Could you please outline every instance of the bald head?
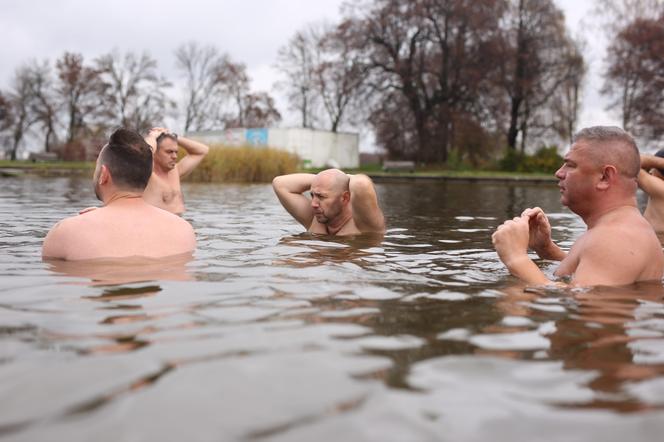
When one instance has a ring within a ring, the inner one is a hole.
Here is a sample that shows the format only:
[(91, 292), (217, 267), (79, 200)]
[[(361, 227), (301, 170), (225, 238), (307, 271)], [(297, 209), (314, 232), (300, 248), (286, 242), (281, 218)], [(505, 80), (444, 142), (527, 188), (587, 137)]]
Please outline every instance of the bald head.
[(583, 145), (593, 163), (598, 167), (605, 165), (611, 165), (615, 167), (621, 175), (630, 178), (636, 178), (640, 169), (640, 155), (634, 139), (631, 135), (619, 127), (611, 126), (592, 126), (594, 127), (585, 128), (574, 135), (572, 142), (577, 145)]
[(336, 193), (342, 193), (349, 190), (350, 177), (339, 169), (327, 169), (317, 174), (314, 180), (314, 183)]

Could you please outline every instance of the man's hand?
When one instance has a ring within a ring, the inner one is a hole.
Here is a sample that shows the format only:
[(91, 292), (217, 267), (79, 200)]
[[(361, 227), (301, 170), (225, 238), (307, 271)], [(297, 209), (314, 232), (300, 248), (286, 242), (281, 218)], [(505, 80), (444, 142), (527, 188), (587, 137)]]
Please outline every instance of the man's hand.
[(168, 129), (160, 127), (155, 127), (150, 130), (145, 138), (146, 143), (150, 146), (154, 154), (157, 147), (157, 138), (163, 133), (169, 133)]
[(499, 226), (492, 236), (492, 241), (497, 252), (501, 260), (512, 274), (528, 283), (535, 284), (550, 284), (551, 282), (539, 269), (531, 259), (527, 255), (528, 246), (530, 238), (529, 225), (529, 217), (525, 215), (514, 218), (505, 222)]
[(528, 247), (535, 251), (542, 259), (561, 260), (567, 255), (552, 241), (551, 232), (551, 227), (548, 218), (540, 207), (525, 209), (520, 216), (528, 218), (529, 232), (529, 238)]
[(492, 236), (492, 241), (497, 252), (502, 262), (509, 268), (512, 263), (525, 257), (527, 259), (527, 253), (529, 242), (529, 218), (523, 215), (520, 217), (515, 217), (511, 220), (506, 221), (501, 225), (497, 229)]

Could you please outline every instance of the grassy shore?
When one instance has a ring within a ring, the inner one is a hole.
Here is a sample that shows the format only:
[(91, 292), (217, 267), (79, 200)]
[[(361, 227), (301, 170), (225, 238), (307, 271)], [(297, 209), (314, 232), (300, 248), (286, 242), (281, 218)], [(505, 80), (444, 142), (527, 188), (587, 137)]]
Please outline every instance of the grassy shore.
[[(316, 173), (323, 169), (318, 168), (304, 169), (298, 168), (297, 160), (293, 157), (270, 149), (219, 148), (215, 147), (201, 165), (196, 168), (189, 180), (199, 182), (269, 182), (274, 176), (295, 172)], [(389, 178), (469, 179), (489, 179), (546, 181), (555, 179), (551, 173), (529, 173), (477, 170), (452, 170), (429, 168), (418, 169), (413, 172), (384, 171), (377, 165), (345, 170), (348, 174), (364, 173), (376, 179)], [(39, 162), (0, 160), (0, 170), (6, 170), (5, 175), (12, 175), (12, 171), (50, 176), (65, 175), (73, 173), (82, 175), (91, 174), (95, 166), (95, 162), (75, 162), (57, 161)]]

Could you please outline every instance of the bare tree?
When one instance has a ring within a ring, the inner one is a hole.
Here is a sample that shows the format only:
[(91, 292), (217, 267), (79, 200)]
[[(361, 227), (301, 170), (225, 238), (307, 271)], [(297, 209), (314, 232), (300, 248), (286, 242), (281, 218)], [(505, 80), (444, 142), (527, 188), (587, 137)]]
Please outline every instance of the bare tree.
[(287, 45), (279, 49), (277, 58), (276, 67), (282, 74), (286, 78), (275, 85), (286, 92), (291, 108), (300, 114), (302, 128), (313, 127), (315, 120), (316, 92), (315, 88), (316, 76), (316, 59), (320, 57), (317, 53), (320, 49), (320, 41), (322, 32), (319, 26), (311, 25), (301, 31), (298, 31), (290, 40)]
[[(366, 5), (353, 17), (349, 17), (357, 31), (354, 35), (365, 36), (358, 41), (358, 48), (363, 48), (367, 63), (372, 71), (366, 86), (375, 93), (384, 97), (373, 110), (372, 121), (384, 124), (409, 123), (408, 131), (412, 131), (417, 148), (413, 159), (428, 162), (446, 162), (454, 131), (454, 115), (459, 112), (477, 113), (482, 102), (479, 97), (489, 87), (488, 80), (496, 65), (494, 40), (499, 37), (499, 21), (503, 13), (503, 3), (492, 0), (451, 0), (443, 2), (434, 0), (419, 0), (408, 2), (393, 0), (376, 0)], [(386, 106), (385, 99), (400, 95), (402, 107)], [(378, 115), (389, 111), (385, 109), (392, 109), (398, 113), (391, 115)]]
[(599, 19), (607, 35), (611, 40), (624, 28), (638, 19), (646, 19), (660, 16), (664, 11), (664, 1), (660, 0), (595, 0), (595, 4), (593, 10), (593, 15)]
[(221, 118), (225, 121), (234, 121), (234, 127), (246, 127), (246, 123), (244, 119), (246, 115), (245, 105), (246, 103), (245, 98), (249, 93), (249, 86), (250, 80), (246, 70), (246, 65), (232, 61), (228, 55), (225, 55), (218, 67), (216, 73), (216, 80), (220, 87), (221, 93), (225, 100), (230, 101), (234, 109)]
[(49, 63), (46, 59), (42, 64), (35, 61), (29, 64), (27, 70), (30, 99), (30, 112), (34, 115), (35, 123), (39, 124), (44, 132), (44, 151), (49, 153), (56, 142), (56, 126), (59, 107), (57, 102), (52, 73)]
[(320, 39), (318, 43), (319, 49), (316, 53), (318, 57), (314, 66), (314, 88), (322, 103), (329, 120), (330, 131), (336, 132), (344, 120), (350, 108), (360, 96), (361, 87), (368, 74), (368, 67), (364, 62), (363, 54), (354, 44), (357, 37), (353, 35), (354, 30), (348, 22), (344, 22), (334, 29), (329, 29)]
[(656, 19), (637, 19), (622, 30), (608, 49), (609, 66), (605, 78), (604, 93), (616, 98), (610, 105), (621, 110), (624, 129), (632, 131), (647, 140), (658, 140), (664, 133), (664, 97), (661, 92), (664, 88), (664, 31), (664, 14)]
[(221, 94), (219, 73), (225, 60), (216, 47), (211, 45), (201, 46), (197, 43), (192, 41), (178, 47), (175, 52), (176, 66), (182, 73), (185, 78), (185, 133), (191, 129), (196, 130), (210, 129), (218, 120), (218, 113), (221, 106), (220, 102), (223, 98)]
[(157, 62), (146, 53), (139, 56), (131, 52), (122, 55), (115, 51), (97, 58), (96, 63), (105, 87), (108, 106), (107, 111), (108, 118), (116, 124), (131, 128), (139, 131), (146, 131), (157, 122), (162, 120), (169, 111), (175, 108), (175, 104), (166, 95), (163, 89), (172, 86), (167, 80), (158, 75)]
[(242, 99), (243, 103), (242, 108), (242, 115), (230, 118), (225, 121), (225, 127), (230, 128), (242, 127), (253, 128), (258, 128), (269, 127), (277, 123), (281, 120), (281, 115), (275, 108), (273, 98), (265, 92), (258, 92), (244, 95)]
[(33, 111), (32, 104), (33, 98), (31, 82), (31, 71), (29, 65), (23, 65), (16, 70), (12, 82), (12, 86), (7, 96), (8, 101), (11, 107), (13, 116), (13, 123), (11, 137), (11, 146), (9, 150), (11, 160), (16, 160), (19, 147), (29, 129), (38, 121), (37, 117)]
[(5, 145), (11, 138), (12, 129), (14, 124), (14, 118), (12, 104), (8, 96), (4, 91), (0, 91), (0, 145)]
[[(505, 44), (502, 49), (506, 63), (501, 64), (501, 82), (508, 96), (510, 104), (510, 119), (507, 131), (507, 144), (510, 149), (516, 149), (517, 139), (521, 137), (521, 151), (525, 149), (529, 128), (548, 128), (552, 124), (541, 121), (542, 114), (551, 115), (548, 111), (551, 100), (564, 84), (577, 80), (578, 74), (585, 72), (579, 69), (579, 60), (582, 64), (582, 58), (579, 52), (572, 50), (574, 46), (566, 31), (563, 14), (555, 5), (552, 0), (512, 0), (507, 21)], [(579, 87), (581, 81), (575, 81)]]
[(56, 91), (66, 116), (66, 133), (65, 137), (66, 143), (71, 143), (77, 138), (84, 137), (90, 135), (90, 123), (99, 123), (100, 114), (106, 105), (103, 100), (105, 85), (100, 81), (100, 72), (89, 66), (85, 66), (82, 54), (65, 52), (56, 62), (57, 81), (56, 86)]
[(551, 108), (554, 116), (553, 129), (559, 137), (569, 143), (572, 143), (572, 138), (577, 129), (577, 124), (580, 112), (581, 104), (582, 87), (587, 70), (586, 64), (582, 55), (581, 44), (578, 42), (569, 41), (568, 52), (566, 57), (569, 69), (568, 74), (552, 98)]

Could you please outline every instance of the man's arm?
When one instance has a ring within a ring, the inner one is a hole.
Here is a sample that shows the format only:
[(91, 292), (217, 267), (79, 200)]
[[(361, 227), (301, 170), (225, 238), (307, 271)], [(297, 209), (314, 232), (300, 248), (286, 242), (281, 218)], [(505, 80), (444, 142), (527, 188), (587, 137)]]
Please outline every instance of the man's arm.
[(203, 143), (183, 137), (178, 137), (178, 143), (188, 154), (178, 162), (177, 167), (180, 177), (182, 178), (190, 174), (193, 170), (203, 159), (209, 151), (209, 147)]
[(67, 255), (67, 251), (66, 249), (67, 243), (63, 234), (67, 227), (62, 224), (67, 220), (62, 220), (55, 225), (48, 233), (44, 240), (42, 247), (42, 259), (66, 259)]
[(492, 241), (501, 261), (503, 262), (511, 274), (527, 283), (541, 285), (553, 284), (528, 256), (527, 252), (529, 240), (529, 218), (526, 214), (520, 217), (516, 217), (503, 223), (492, 236)]
[(633, 236), (629, 228), (622, 231), (611, 230), (601, 231), (595, 231), (583, 245), (583, 249), (579, 251), (579, 261), (572, 278), (571, 284), (579, 286), (600, 285), (610, 285), (614, 286), (630, 284), (637, 280), (645, 263), (653, 258), (647, 257), (642, 242)]
[(154, 155), (156, 151), (157, 145), (157, 138), (163, 133), (168, 132), (168, 130), (164, 128), (158, 127), (154, 127), (149, 131), (147, 136), (144, 139), (151, 149)]
[(310, 200), (302, 194), (310, 189), (315, 176), (314, 174), (297, 173), (279, 176), (272, 181), (273, 188), (279, 200), (285, 209), (301, 224), (308, 230), (313, 222), (313, 213)]
[(522, 212), (522, 216), (528, 217), (529, 225), (529, 236), (528, 247), (536, 252), (540, 258), (557, 261), (561, 261), (568, 255), (553, 242), (551, 235), (551, 227), (547, 217), (540, 207), (526, 209)]
[(360, 174), (361, 175), (350, 175), (349, 187), (351, 198), (351, 204), (353, 212), (353, 219), (358, 229), (362, 232), (385, 232), (385, 226), (384, 216), (379, 206), (377, 197), (373, 183), (368, 176)]
[(654, 168), (659, 169), (664, 169), (664, 159), (653, 155), (641, 154), (641, 169), (638, 175), (637, 179), (639, 187), (651, 197), (656, 198), (664, 198), (664, 180), (663, 180), (656, 176), (651, 175), (648, 171)]

